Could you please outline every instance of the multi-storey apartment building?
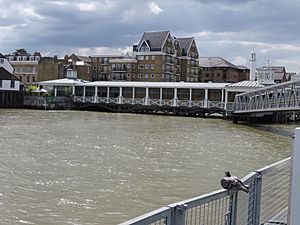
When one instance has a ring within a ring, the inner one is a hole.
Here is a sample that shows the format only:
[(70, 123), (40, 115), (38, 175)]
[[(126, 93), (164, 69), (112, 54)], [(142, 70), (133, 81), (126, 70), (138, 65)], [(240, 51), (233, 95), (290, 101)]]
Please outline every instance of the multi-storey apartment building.
[(200, 57), (200, 67), (201, 71), (200, 80), (198, 81), (205, 82), (229, 82), (233, 83), (249, 79), (250, 71), (247, 67), (243, 66), (237, 66), (220, 57)]
[(14, 53), (6, 56), (14, 68), (14, 75), (18, 77), (22, 83), (26, 86), (34, 84), (38, 81), (38, 64), (41, 58), (41, 54), (39, 52), (35, 52), (32, 54), (23, 49), (19, 49)]
[[(115, 54), (117, 55), (94, 55), (90, 56), (91, 60), (92, 70), (92, 80), (95, 81), (99, 81), (115, 80), (113, 79), (120, 80), (121, 76), (112, 74), (115, 72), (117, 71), (112, 71), (112, 64), (116, 64), (110, 61), (117, 60), (121, 60), (125, 58), (127, 59), (131, 58), (129, 56), (121, 55)], [(125, 63), (120, 63), (122, 64), (126, 63), (124, 62)], [(120, 67), (119, 65), (118, 68)], [(122, 71), (125, 72), (127, 71)]]
[(144, 32), (138, 44), (133, 46), (133, 51), (136, 55), (138, 62), (138, 69), (137, 74), (134, 80), (141, 81), (167, 81), (171, 82), (176, 81), (180, 81), (181, 68), (180, 64), (181, 50), (179, 41), (174, 38), (169, 31), (159, 31), (157, 32)]
[(162, 81), (175, 82), (183, 81), (192, 82), (198, 81), (198, 67), (199, 63), (198, 59), (199, 55), (194, 38), (174, 38), (169, 31), (160, 31), (156, 32), (144, 32), (138, 44), (133, 46), (133, 51), (132, 55), (127, 54), (115, 55), (98, 55), (90, 56), (92, 61), (92, 80), (113, 80), (136, 81), (149, 81), (158, 82)]
[(192, 82), (198, 82), (199, 76), (199, 55), (196, 43), (193, 37), (189, 37), (191, 38), (178, 38), (180, 44), (181, 52), (181, 81)]

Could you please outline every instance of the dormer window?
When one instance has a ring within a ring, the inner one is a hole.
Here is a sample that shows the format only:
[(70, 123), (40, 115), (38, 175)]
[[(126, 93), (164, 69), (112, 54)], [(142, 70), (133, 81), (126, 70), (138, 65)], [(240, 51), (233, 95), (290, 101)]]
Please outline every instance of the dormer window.
[(20, 56), (18, 56), (17, 59), (17, 61), (21, 61), (22, 57)]
[(38, 57), (37, 55), (35, 58), (36, 61), (39, 61), (40, 59), (39, 55)]
[(34, 56), (30, 56), (30, 61), (34, 61)]
[(0, 63), (3, 64), (4, 64), (4, 59), (2, 58), (0, 58)]
[(27, 56), (23, 56), (22, 59), (23, 61), (27, 61)]

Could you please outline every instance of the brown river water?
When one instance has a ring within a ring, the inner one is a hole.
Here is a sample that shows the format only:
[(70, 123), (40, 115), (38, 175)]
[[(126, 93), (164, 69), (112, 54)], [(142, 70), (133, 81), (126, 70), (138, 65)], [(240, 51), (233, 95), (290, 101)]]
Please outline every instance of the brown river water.
[(242, 177), (254, 170), (290, 156), (292, 139), (288, 137), (297, 125), (272, 125), (255, 127), (238, 124), (219, 119), (127, 114), (119, 114), (96, 112), (70, 111), (48, 111), (9, 109), (0, 109), (0, 224), (76, 224), (88, 225), (93, 224), (114, 225), (168, 204), (220, 189), (219, 181), (225, 171), (230, 170), (232, 174)]

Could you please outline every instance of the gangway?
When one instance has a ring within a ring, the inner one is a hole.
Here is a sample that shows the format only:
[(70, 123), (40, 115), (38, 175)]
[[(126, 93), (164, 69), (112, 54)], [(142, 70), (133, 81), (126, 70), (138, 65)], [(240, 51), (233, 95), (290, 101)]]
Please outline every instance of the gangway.
[(290, 81), (270, 86), (257, 90), (244, 93), (236, 95), (235, 98), (233, 114), (234, 117), (256, 117), (271, 116), (275, 118), (284, 115), (284, 116), (291, 115), (296, 113), (300, 111), (300, 81)]

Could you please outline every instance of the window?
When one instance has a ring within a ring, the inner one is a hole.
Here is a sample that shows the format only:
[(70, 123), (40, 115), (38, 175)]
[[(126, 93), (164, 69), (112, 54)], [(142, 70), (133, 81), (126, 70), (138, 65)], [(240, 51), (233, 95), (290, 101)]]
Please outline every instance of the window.
[(2, 88), (2, 82), (4, 81), (0, 80), (0, 88)]
[(148, 74), (145, 74), (145, 79), (148, 79)]
[(23, 56), (22, 59), (23, 61), (27, 61), (27, 56)]
[(103, 69), (101, 68), (103, 67), (99, 66), (99, 70)]
[(143, 78), (142, 74), (138, 74), (138, 78)]
[(165, 65), (162, 65), (162, 69), (163, 71), (165, 67), (163, 66)]
[(37, 55), (35, 58), (36, 61), (39, 61), (40, 59), (39, 55), (38, 57)]
[(18, 56), (17, 59), (17, 61), (21, 61), (21, 56)]
[(141, 64), (137, 67), (140, 69), (144, 69), (144, 65), (142, 64)]
[(128, 72), (127, 75), (128, 79), (130, 76), (130, 74)]
[(149, 56), (145, 56), (145, 60), (149, 60)]
[(131, 68), (131, 64), (127, 64), (127, 68), (130, 69)]
[(32, 80), (34, 83), (36, 80), (36, 79), (33, 75)]
[(145, 69), (149, 69), (149, 65), (147, 64), (145, 64)]
[(152, 70), (155, 69), (155, 65), (153, 64), (151, 64), (151, 68)]
[(144, 60), (144, 56), (138, 56), (138, 58), (136, 59), (140, 60)]
[(11, 88), (15, 88), (15, 81), (13, 79), (11, 82)]
[(30, 77), (28, 75), (27, 77), (27, 83), (31, 82), (30, 81)]
[(93, 62), (97, 62), (97, 58), (93, 58)]
[(34, 56), (30, 56), (30, 61), (34, 61)]
[(96, 70), (96, 66), (93, 66), (93, 70)]
[(151, 78), (155, 78), (155, 75), (153, 74), (151, 74)]
[(164, 79), (164, 74), (163, 75), (162, 73), (161, 78)]
[(153, 54), (152, 59), (153, 60), (155, 60), (155, 56)]
[(4, 64), (4, 59), (2, 57), (0, 60), (1, 65), (2, 64)]

